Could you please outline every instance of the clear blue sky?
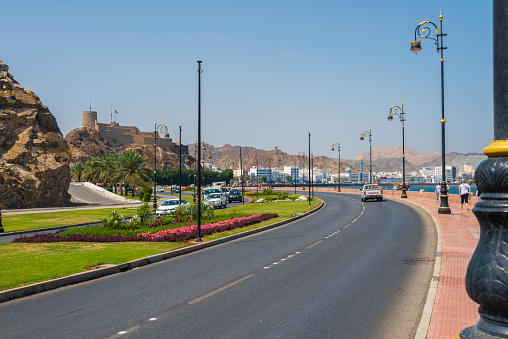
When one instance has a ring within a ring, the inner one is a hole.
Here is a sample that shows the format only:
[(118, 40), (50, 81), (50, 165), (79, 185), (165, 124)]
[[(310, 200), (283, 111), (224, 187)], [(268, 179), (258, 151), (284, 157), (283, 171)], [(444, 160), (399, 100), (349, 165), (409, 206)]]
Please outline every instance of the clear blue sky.
[(423, 49), (417, 56), (409, 51), (416, 24), (427, 19), (439, 25), (439, 9), (443, 10), (445, 39), (445, 117), (447, 121), (446, 152), (479, 152), (493, 140), (492, 55), (492, 1), (401, 1), (276, 1), (10, 1), (2, 4), (3, 41), (0, 56), (19, 83), (37, 93), (55, 116), (63, 134), (81, 126), (82, 110), (88, 110), (90, 97), (101, 122), (110, 122), (110, 109), (120, 112), (115, 119), (122, 125), (137, 126), (144, 131), (153, 131), (155, 120), (168, 126), (172, 138), (178, 140), (178, 125), (183, 127), (183, 144), (193, 143), (197, 135), (197, 60), (202, 60), (202, 140), (215, 146), (228, 144), (268, 149), (276, 147), (293, 155), (307, 148), (307, 132), (312, 133), (312, 152), (316, 155), (338, 156), (329, 146), (340, 139), (343, 158), (354, 158), (368, 148), (368, 141), (360, 141), (360, 133), (372, 127), (373, 147), (402, 145), (401, 125), (397, 118), (390, 123), (386, 118), (390, 106), (404, 103), (406, 114), (406, 146), (420, 152), (441, 152), (440, 59), (431, 40), (421, 42)]

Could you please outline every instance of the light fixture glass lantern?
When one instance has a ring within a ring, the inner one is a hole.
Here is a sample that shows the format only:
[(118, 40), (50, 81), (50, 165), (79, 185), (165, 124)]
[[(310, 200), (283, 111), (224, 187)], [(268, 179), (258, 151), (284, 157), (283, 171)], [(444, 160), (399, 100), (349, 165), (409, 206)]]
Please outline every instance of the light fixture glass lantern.
[(416, 41), (416, 40), (411, 42), (411, 51), (416, 54), (418, 54), (421, 50), (421, 41)]

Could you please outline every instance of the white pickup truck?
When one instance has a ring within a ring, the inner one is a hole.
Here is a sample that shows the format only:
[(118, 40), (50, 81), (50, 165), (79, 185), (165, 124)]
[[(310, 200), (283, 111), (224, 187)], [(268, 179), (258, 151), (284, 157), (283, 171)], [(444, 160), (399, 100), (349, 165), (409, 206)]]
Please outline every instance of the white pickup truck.
[(364, 202), (368, 199), (373, 199), (378, 201), (382, 201), (382, 190), (380, 186), (376, 184), (365, 184), (361, 190), (361, 201)]

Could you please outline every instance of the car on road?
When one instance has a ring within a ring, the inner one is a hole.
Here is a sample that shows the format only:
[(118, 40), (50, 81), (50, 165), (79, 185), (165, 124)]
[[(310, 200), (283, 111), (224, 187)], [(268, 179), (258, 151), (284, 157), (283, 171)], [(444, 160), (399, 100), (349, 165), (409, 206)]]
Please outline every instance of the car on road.
[(180, 188), (177, 187), (173, 189), (173, 193), (180, 193)]
[(156, 190), (157, 193), (161, 193), (164, 192), (164, 188), (160, 187), (157, 187)]
[(361, 201), (364, 202), (369, 199), (372, 200), (382, 201), (382, 190), (380, 186), (376, 184), (365, 184), (361, 190)]
[(206, 204), (215, 208), (226, 208), (227, 204), (226, 198), (224, 194), (218, 193), (211, 193), (206, 196), (205, 204)]
[(237, 189), (231, 189), (228, 196), (228, 202), (236, 201), (241, 202), (243, 201), (241, 191)]
[(185, 200), (182, 199), (181, 201), (177, 198), (173, 198), (166, 200), (157, 208), (156, 213), (158, 215), (166, 214), (170, 213), (175, 210), (179, 207), (185, 208), (189, 208), (190, 207), (190, 203), (189, 203)]

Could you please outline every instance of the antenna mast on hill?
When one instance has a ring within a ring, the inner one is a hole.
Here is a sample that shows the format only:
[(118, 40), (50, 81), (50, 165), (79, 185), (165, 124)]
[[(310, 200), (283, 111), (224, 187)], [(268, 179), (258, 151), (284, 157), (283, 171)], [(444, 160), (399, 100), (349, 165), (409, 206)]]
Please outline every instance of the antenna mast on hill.
[(111, 125), (113, 123), (112, 116), (112, 106), (111, 109)]
[(90, 103), (89, 110), (91, 113), (91, 99), (90, 97)]

